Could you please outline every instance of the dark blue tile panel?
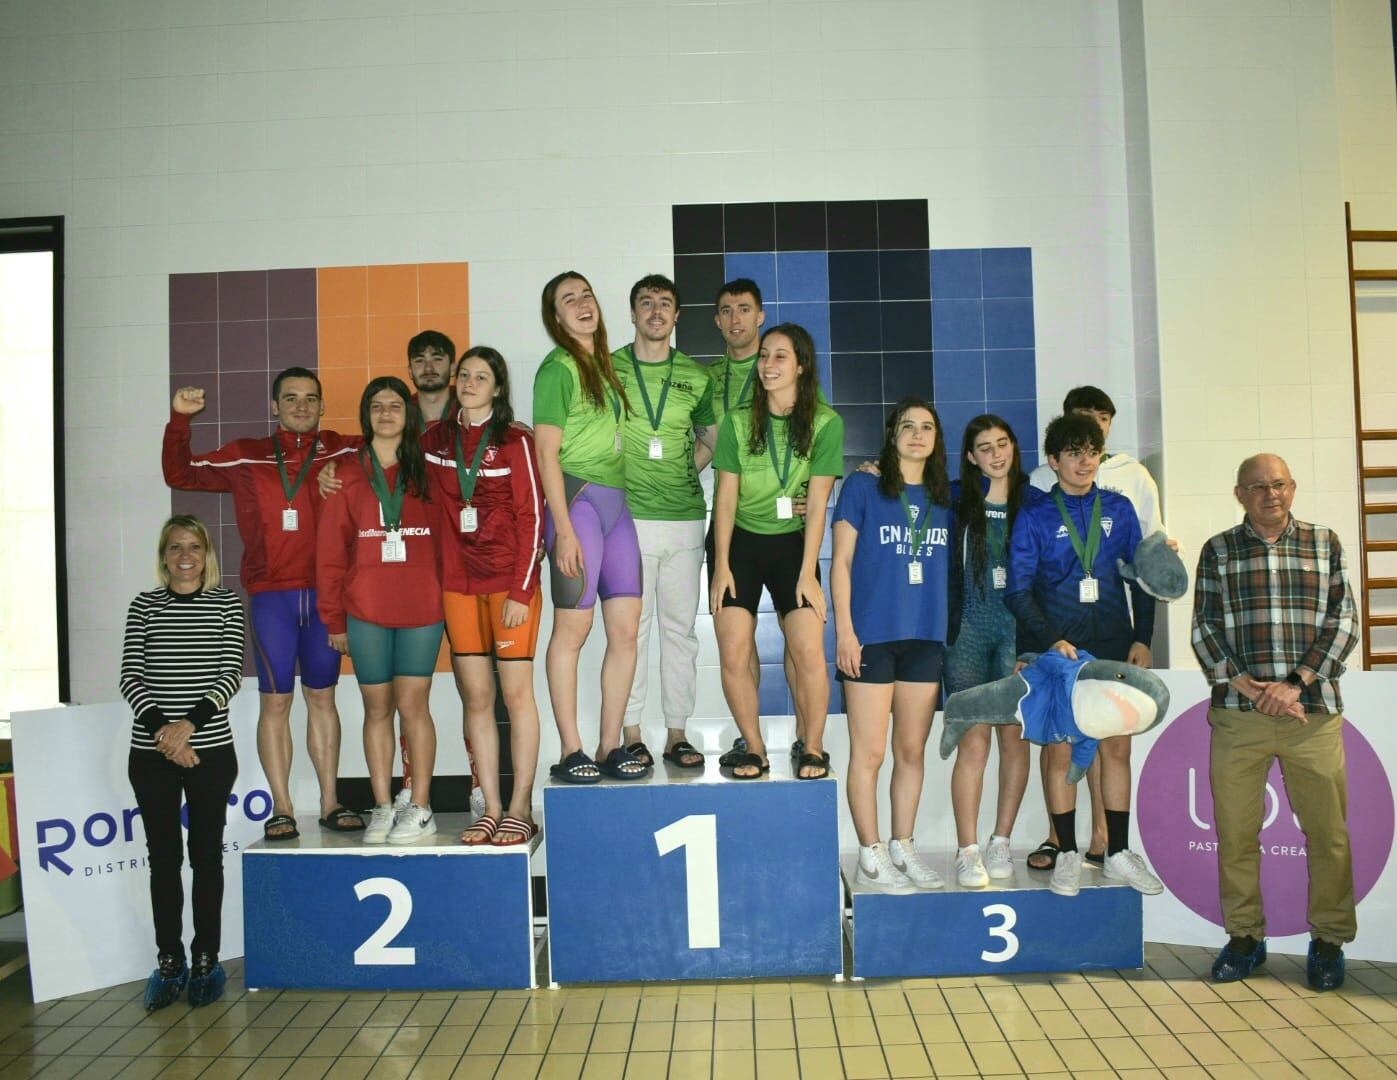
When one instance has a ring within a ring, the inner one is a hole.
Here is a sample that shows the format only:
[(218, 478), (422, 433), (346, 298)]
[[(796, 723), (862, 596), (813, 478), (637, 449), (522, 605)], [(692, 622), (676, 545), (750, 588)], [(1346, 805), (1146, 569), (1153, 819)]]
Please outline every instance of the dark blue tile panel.
[(832, 385), (825, 390), (831, 402), (841, 406), (848, 404), (881, 404), (886, 400), (883, 396), (883, 355), (876, 352), (863, 353), (832, 353)]
[(883, 358), (883, 402), (890, 405), (908, 396), (932, 400), (934, 393), (933, 370), (933, 360), (931, 351), (887, 353)]
[(930, 265), (925, 251), (909, 251), (883, 251), (879, 253), (878, 272), (880, 296), (883, 300), (922, 300), (930, 298)]
[(977, 299), (953, 299), (947, 300), (939, 298), (932, 302), (932, 342), (936, 351), (947, 349), (981, 349), (985, 346), (983, 302)]
[(924, 351), (932, 348), (931, 302), (927, 300), (885, 301), (881, 305), (882, 346), (885, 351)]
[(983, 295), (987, 298), (1032, 298), (1032, 278), (1030, 249), (1025, 247), (982, 249)]
[(879, 266), (877, 253), (861, 251), (831, 251), (828, 255), (829, 300), (834, 301), (874, 301), (879, 299)]
[(1031, 348), (1035, 345), (1033, 300), (1029, 299), (987, 299), (983, 301), (984, 333), (985, 347), (995, 349), (1010, 349)]
[(882, 403), (874, 404), (861, 404), (839, 405), (838, 410), (844, 421), (845, 427), (844, 447), (846, 456), (877, 457), (882, 444), (885, 409)]
[(950, 249), (930, 251), (931, 294), (934, 299), (977, 298), (982, 297), (981, 256), (979, 249)]
[(832, 302), (830, 306), (831, 350), (839, 352), (881, 351), (882, 337), (880, 304), (873, 301), (858, 302)]

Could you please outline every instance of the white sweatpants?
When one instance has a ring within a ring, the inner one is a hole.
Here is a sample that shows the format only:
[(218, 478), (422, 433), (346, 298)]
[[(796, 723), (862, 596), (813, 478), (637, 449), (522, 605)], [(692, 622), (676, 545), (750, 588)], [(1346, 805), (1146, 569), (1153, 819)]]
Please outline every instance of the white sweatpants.
[(660, 649), (661, 704), (667, 727), (683, 728), (695, 712), (697, 644), (695, 626), (705, 554), (705, 520), (666, 521), (634, 519), (642, 561), (643, 597), (639, 627), (636, 671), (626, 713), (625, 725), (639, 725), (643, 718), (648, 689), (648, 657), (652, 623), (658, 610)]

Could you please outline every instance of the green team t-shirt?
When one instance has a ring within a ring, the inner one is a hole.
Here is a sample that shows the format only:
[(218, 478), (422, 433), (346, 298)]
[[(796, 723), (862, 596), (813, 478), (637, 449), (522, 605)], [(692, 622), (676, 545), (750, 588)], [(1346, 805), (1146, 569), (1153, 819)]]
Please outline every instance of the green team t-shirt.
[[(777, 498), (781, 496), (803, 497), (807, 495), (811, 476), (841, 476), (843, 467), (843, 422), (839, 414), (821, 402), (816, 409), (810, 458), (792, 455), (790, 472), (784, 486), (780, 483), (769, 445), (760, 455), (752, 455), (748, 449), (752, 418), (751, 408), (736, 409), (728, 413), (720, 427), (713, 465), (716, 470), (739, 474), (741, 478), (735, 524), (750, 532), (771, 535), (802, 531), (805, 520), (798, 516), (787, 519), (777, 518)], [(788, 423), (785, 417), (772, 417), (776, 459), (784, 468)]]
[(593, 407), (583, 391), (576, 362), (566, 350), (559, 347), (550, 352), (537, 371), (534, 382), (533, 423), (556, 426), (564, 430), (560, 451), (560, 464), (565, 473), (590, 482), (620, 488), (625, 486), (624, 456), (618, 448), (618, 432), (624, 433), (627, 419), (620, 399), (610, 388), (604, 386), (607, 404), (600, 409)]
[[(671, 350), (672, 361), (638, 363), (644, 383), (644, 393), (636, 376), (637, 362), (629, 344), (613, 353), (613, 363), (634, 411), (625, 428), (626, 496), (631, 513), (636, 519), (677, 521), (704, 519), (707, 509), (694, 458), (694, 426), (706, 427), (715, 424), (712, 383), (707, 370), (679, 350)], [(658, 437), (662, 455), (658, 460), (651, 455), (651, 442)], [(658, 429), (651, 422), (652, 411), (660, 416)]]

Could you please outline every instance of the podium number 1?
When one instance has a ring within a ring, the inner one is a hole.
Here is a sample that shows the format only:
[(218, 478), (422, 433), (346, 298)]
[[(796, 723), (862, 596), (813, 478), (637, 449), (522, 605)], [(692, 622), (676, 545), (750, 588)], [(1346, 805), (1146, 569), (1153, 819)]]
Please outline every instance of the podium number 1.
[(382, 896), (388, 899), (390, 904), (388, 915), (378, 929), (354, 951), (353, 958), (355, 966), (397, 965), (406, 966), (415, 965), (415, 948), (389, 945), (410, 920), (413, 905), (411, 893), (403, 882), (389, 877), (376, 877), (357, 882), (354, 887), (355, 897), (361, 901), (370, 896)]
[(659, 855), (663, 856), (679, 848), (684, 848), (688, 926), (688, 948), (693, 949), (720, 948), (719, 902), (716, 827), (716, 814), (686, 816), (654, 833)]

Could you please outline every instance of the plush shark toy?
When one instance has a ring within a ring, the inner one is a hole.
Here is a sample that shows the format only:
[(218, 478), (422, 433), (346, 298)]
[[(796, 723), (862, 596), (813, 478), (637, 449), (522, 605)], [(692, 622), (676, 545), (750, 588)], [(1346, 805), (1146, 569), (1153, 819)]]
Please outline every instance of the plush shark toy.
[(950, 695), (945, 704), (940, 753), (943, 760), (950, 756), (968, 729), (977, 724), (1020, 724), (1025, 738), (1040, 745), (1066, 741), (1073, 745), (1068, 781), (1076, 784), (1094, 759), (1099, 741), (1113, 736), (1142, 734), (1163, 720), (1171, 701), (1165, 684), (1153, 671), (1123, 662), (1099, 660), (1080, 649), (1074, 662), (1054, 650), (1040, 655), (1018, 674)]
[(1160, 601), (1168, 602), (1181, 598), (1188, 589), (1188, 575), (1180, 556), (1169, 546), (1167, 535), (1162, 531), (1157, 531), (1137, 544), (1131, 563), (1118, 558), (1117, 565), (1122, 578), (1136, 582), (1146, 593)]

